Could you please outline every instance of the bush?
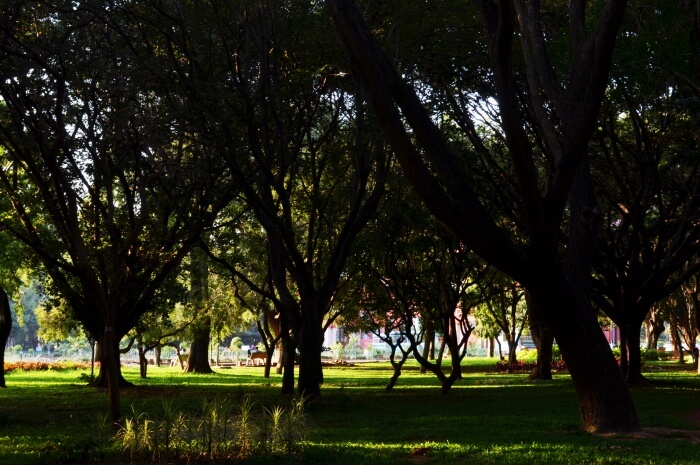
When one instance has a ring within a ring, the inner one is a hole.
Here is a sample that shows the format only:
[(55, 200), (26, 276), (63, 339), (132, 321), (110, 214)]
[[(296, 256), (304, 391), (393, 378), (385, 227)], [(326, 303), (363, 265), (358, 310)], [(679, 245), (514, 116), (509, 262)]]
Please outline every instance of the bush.
[[(506, 361), (497, 362), (495, 367), (497, 372), (522, 373), (528, 373), (534, 371), (537, 365), (535, 360), (534, 362), (521, 360), (510, 364)], [(564, 372), (567, 370), (566, 365), (562, 359), (553, 359), (551, 366), (553, 372)]]
[(5, 372), (8, 373), (14, 371), (36, 371), (59, 370), (78, 370), (90, 368), (90, 364), (85, 362), (55, 362), (33, 361), (19, 361), (15, 362), (5, 362)]
[(660, 353), (658, 350), (654, 349), (642, 349), (641, 352), (641, 360), (646, 361), (656, 361), (660, 360)]

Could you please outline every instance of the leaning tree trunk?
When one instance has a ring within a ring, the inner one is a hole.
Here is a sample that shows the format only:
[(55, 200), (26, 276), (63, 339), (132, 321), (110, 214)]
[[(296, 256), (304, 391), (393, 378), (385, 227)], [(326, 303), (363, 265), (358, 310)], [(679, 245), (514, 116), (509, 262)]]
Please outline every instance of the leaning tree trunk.
[(2, 372), (0, 375), (0, 387), (6, 387), (4, 368), (5, 347), (9, 338), (12, 326), (12, 319), (9, 299), (4, 289), (0, 288), (0, 364), (2, 367)]
[(209, 344), (211, 329), (211, 320), (207, 317), (203, 323), (196, 329), (195, 338), (192, 343), (185, 372), (192, 373), (209, 374), (214, 373), (210, 365), (209, 356)]
[(640, 429), (635, 409), (624, 379), (605, 337), (591, 308), (581, 308), (582, 302), (576, 298), (565, 279), (559, 275), (546, 278), (544, 272), (541, 276), (539, 289), (532, 287), (530, 291), (535, 303), (546, 312), (547, 320), (558, 343), (568, 368), (579, 399), (582, 418), (582, 429), (595, 433), (635, 431)]

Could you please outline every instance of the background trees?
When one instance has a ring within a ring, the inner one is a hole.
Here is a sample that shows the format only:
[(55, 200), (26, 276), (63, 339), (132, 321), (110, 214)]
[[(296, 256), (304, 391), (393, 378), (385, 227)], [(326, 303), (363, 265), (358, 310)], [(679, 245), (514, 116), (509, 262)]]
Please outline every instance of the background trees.
[[(385, 2), (365, 5), (369, 27), (352, 1), (328, 0), (329, 10), (351, 56), (345, 59), (324, 10), (315, 5), (271, 0), (257, 3), (123, 2), (108, 5), (19, 1), (3, 7), (0, 29), (0, 116), (2, 231), (26, 245), (41, 263), (48, 291), (69, 303), (64, 309), (103, 345), (103, 368), (111, 387), (114, 417), (118, 415), (118, 341), (131, 329), (143, 330), (170, 276), (197, 243), (217, 267), (196, 256), (189, 262), (191, 300), (200, 310), (190, 368), (209, 369), (208, 335), (227, 324), (215, 316), (210, 271), (225, 275), (221, 303), (233, 297), (276, 329), (265, 332), (269, 352), (279, 336), (287, 352), (283, 391), (292, 392), (295, 349), (300, 349), (299, 390), (317, 396), (323, 379), (320, 356), (323, 329), (345, 310), (357, 311), (359, 301), (381, 307), (382, 321), (411, 339), (414, 317), (423, 319), (422, 329), (439, 331), (452, 356), (452, 371), (444, 386), (459, 378), (459, 361), (472, 328), (464, 313), (497, 287), (484, 282), (485, 261), (515, 282), (510, 303), (501, 301), (491, 310), (516, 309), (524, 286), (534, 326), (556, 336), (581, 398), (584, 428), (594, 431), (637, 429), (638, 423), (625, 385), (596, 320), (592, 300), (622, 326), (625, 343), (622, 365), (629, 382), (638, 377), (638, 330), (649, 308), (696, 273), (698, 249), (697, 79), (696, 22), (669, 27), (681, 7), (640, 3), (623, 25), (623, 0), (555, 2)], [(390, 184), (387, 204), (379, 204), (390, 175), (407, 179), (438, 222), (403, 197), (406, 183)], [(675, 41), (690, 30), (684, 59), (665, 61), (659, 43)], [(397, 155), (403, 174), (394, 173), (380, 129)], [(441, 376), (442, 370), (414, 348), (416, 357)], [(626, 49), (613, 54), (620, 26)], [(636, 69), (646, 49), (654, 62)], [(381, 207), (381, 214), (366, 237), (365, 227)], [(514, 343), (518, 332), (511, 323), (505, 329)], [(643, 28), (638, 17), (654, 23)]]
[(58, 7), (31, 2), (16, 2), (13, 9), (5, 8), (0, 38), (2, 52), (0, 94), (5, 104), (0, 110), (0, 142), (4, 149), (0, 185), (12, 202), (14, 218), (3, 222), (2, 228), (31, 248), (51, 280), (51, 292), (66, 299), (74, 316), (101, 345), (102, 369), (109, 383), (113, 418), (120, 416), (118, 342), (151, 307), (151, 302), (169, 273), (181, 262), (205, 225), (211, 222), (218, 209), (229, 200), (232, 190), (221, 169), (205, 157), (197, 138), (173, 109), (161, 105), (166, 96), (156, 94), (159, 76), (147, 73), (134, 49), (124, 39), (131, 31), (123, 22), (118, 28), (105, 23), (103, 15), (112, 10), (93, 10), (68, 2)]
[(348, 87), (327, 54), (329, 27), (322, 16), (301, 5), (265, 2), (254, 6), (238, 5), (181, 6), (173, 9), (153, 3), (150, 17), (159, 24), (148, 32), (153, 50), (167, 50), (169, 60), (166, 65), (178, 79), (199, 131), (207, 136), (210, 150), (224, 161), (259, 224), (265, 230), (268, 267), (278, 309), (295, 335), (289, 350), (293, 354), (297, 343), (300, 352), (299, 390), (311, 396), (319, 395), (322, 376), (320, 357), (323, 326), (342, 281), (345, 264), (353, 243), (377, 206), (383, 189), (387, 166), (387, 154), (382, 142), (371, 128), (361, 97), (352, 86)]

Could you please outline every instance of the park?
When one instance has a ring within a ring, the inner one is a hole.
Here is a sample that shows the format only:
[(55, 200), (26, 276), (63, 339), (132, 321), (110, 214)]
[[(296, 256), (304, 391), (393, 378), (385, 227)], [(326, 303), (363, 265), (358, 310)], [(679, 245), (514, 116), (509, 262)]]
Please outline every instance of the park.
[[(700, 381), (690, 367), (673, 362), (646, 363), (644, 372), (652, 384), (631, 390), (643, 425), (641, 432), (627, 435), (594, 435), (581, 432), (575, 392), (568, 374), (557, 374), (550, 383), (530, 380), (526, 374), (495, 371), (496, 359), (480, 358), (466, 360), (463, 379), (448, 396), (442, 396), (436, 377), (419, 373), (417, 364), (408, 365), (397, 386), (389, 393), (384, 388), (393, 370), (385, 361), (326, 368), (322, 400), (305, 406), (302, 420), (294, 419), (294, 444), (258, 454), (262, 409), (288, 408), (295, 400), (279, 398), (280, 376), (264, 379), (262, 367), (240, 367), (216, 370), (216, 375), (183, 374), (178, 368), (153, 368), (148, 380), (139, 380), (136, 367), (125, 369), (124, 376), (137, 384), (123, 392), (127, 418), (142, 423), (147, 417), (162, 429), (136, 430), (133, 460), (130, 455), (130, 443), (104, 423), (108, 402), (102, 391), (88, 386), (79, 378), (87, 369), (12, 372), (7, 377), (13, 388), (3, 391), (0, 409), (0, 464), (7, 465), (75, 463), (207, 463), (410, 464), (468, 463), (473, 464), (694, 464), (700, 453)], [(164, 405), (175, 411), (201, 415), (204, 401), (212, 403), (230, 400), (229, 412), (231, 449), (220, 453), (221, 438), (210, 453), (199, 429), (185, 446), (172, 439), (167, 459), (163, 437)], [(239, 431), (240, 401), (249, 395), (256, 431), (250, 431), (250, 451), (241, 450)], [(160, 444), (153, 438), (161, 434)]]
[(309, 0), (211, 1), (171, 0), (10, 0), (0, 2), (0, 366), (0, 459), (15, 463), (553, 463), (692, 463), (698, 456), (700, 285), (700, 7), (693, 1), (611, 0), (536, 1), (532, 0)]
[[(529, 380), (526, 374), (494, 371), (495, 359), (479, 358), (466, 361), (463, 379), (448, 396), (442, 396), (435, 376), (420, 374), (415, 364), (408, 366), (396, 387), (389, 393), (384, 388), (392, 370), (385, 361), (326, 368), (322, 400), (305, 406), (303, 421), (294, 423), (297, 437), (292, 445), (256, 454), (261, 430), (251, 432), (249, 452), (238, 443), (240, 403), (247, 395), (253, 403), (252, 416), (259, 417), (265, 409), (288, 408), (295, 400), (278, 396), (280, 376), (264, 379), (262, 367), (241, 367), (217, 370), (215, 375), (182, 374), (178, 368), (154, 368), (148, 380), (138, 380), (137, 368), (125, 369), (125, 376), (137, 384), (123, 393), (127, 417), (141, 423), (147, 416), (161, 429), (137, 430), (134, 458), (120, 433), (103, 424), (108, 410), (107, 399), (100, 390), (86, 386), (79, 377), (88, 370), (15, 371), (7, 376), (13, 388), (2, 392), (0, 411), (0, 464), (73, 463), (275, 463), (399, 464), (422, 463), (518, 464), (532, 462), (546, 464), (695, 464), (700, 450), (700, 412), (697, 401), (700, 390), (700, 381), (688, 367), (672, 362), (647, 363), (645, 372), (652, 384), (631, 391), (640, 415), (642, 432), (626, 435), (596, 435), (580, 432), (579, 414), (570, 378), (563, 373), (546, 383)], [(232, 403), (226, 411), (230, 417), (230, 448), (219, 454), (222, 438), (215, 444), (212, 456), (198, 431), (185, 447), (172, 440), (167, 461), (164, 443), (143, 437), (163, 433), (164, 405), (179, 412), (201, 414), (204, 400), (215, 403), (225, 399)]]

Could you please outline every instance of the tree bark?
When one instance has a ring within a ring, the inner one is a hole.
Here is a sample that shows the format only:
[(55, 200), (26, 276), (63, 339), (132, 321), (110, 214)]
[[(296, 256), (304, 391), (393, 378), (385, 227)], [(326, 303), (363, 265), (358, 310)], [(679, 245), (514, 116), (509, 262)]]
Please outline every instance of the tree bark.
[(281, 390), (282, 394), (286, 395), (290, 395), (294, 394), (295, 380), (295, 363), (297, 343), (295, 335), (290, 334), (289, 328), (285, 318), (282, 322), (282, 329), (283, 359), (282, 387)]
[(300, 395), (313, 399), (321, 396), (320, 387), (323, 382), (322, 366), (321, 362), (322, 330), (322, 325), (320, 320), (317, 316), (317, 312), (307, 309), (302, 316), (304, 321), (298, 336), (298, 341), (300, 354), (299, 363), (298, 390)]
[(190, 373), (210, 374), (214, 372), (211, 367), (209, 357), (209, 345), (211, 329), (211, 320), (207, 317), (200, 327), (196, 330), (196, 336), (192, 343), (185, 372)]
[(105, 328), (103, 337), (101, 367), (104, 367), (107, 380), (107, 387), (111, 420), (116, 423), (121, 417), (120, 389), (121, 375), (119, 363), (119, 353), (118, 346), (119, 342), (115, 336), (114, 326), (109, 326), (114, 323), (110, 323)]
[[(185, 371), (191, 373), (211, 374), (213, 371), (210, 365), (209, 352), (209, 345), (211, 333), (211, 317), (204, 313), (200, 324), (193, 325), (193, 329), (194, 341), (193, 339)], [(205, 256), (200, 249), (193, 249), (190, 254), (190, 304), (193, 306), (193, 310), (199, 314), (206, 311), (206, 302), (208, 298), (208, 281), (209, 271)]]
[(4, 368), (5, 347), (9, 338), (12, 326), (12, 318), (9, 299), (4, 289), (0, 288), (0, 366), (2, 366), (2, 371), (0, 375), (0, 387), (6, 387)]
[(530, 376), (531, 379), (537, 379), (545, 381), (553, 379), (551, 370), (553, 357), (553, 345), (554, 339), (552, 334), (529, 296), (529, 291), (525, 295), (528, 308), (528, 316), (532, 338), (536, 346), (537, 352), (537, 357), (536, 368)]
[[(108, 377), (107, 366), (103, 361), (105, 354), (104, 346), (105, 342), (103, 335), (102, 338), (95, 342), (95, 357), (100, 363), (97, 377), (94, 378), (90, 384), (91, 387), (104, 388), (108, 388)], [(120, 357), (119, 342), (117, 341), (114, 345), (113, 353), (116, 358), (116, 365), (119, 369), (119, 388), (125, 388), (134, 387), (133, 383), (126, 380), (121, 373), (120, 366)]]
[(629, 385), (638, 385), (645, 380), (641, 373), (641, 368), (642, 364), (641, 357), (641, 341), (640, 337), (642, 321), (629, 321), (626, 326), (625, 349), (625, 354), (627, 358), (625, 369), (622, 373), (626, 373), (626, 380)]
[[(426, 360), (435, 360), (435, 347), (434, 349), (435, 334), (434, 325), (432, 321), (428, 319), (426, 323), (423, 352), (422, 355)], [(425, 374), (427, 370), (425, 366), (421, 364), (420, 369), (420, 373)]]
[[(530, 290), (533, 301), (545, 312), (551, 325), (552, 333), (558, 342), (563, 358), (566, 363), (579, 398), (583, 429), (590, 432), (626, 432), (639, 430), (639, 421), (623, 376), (619, 369), (605, 337), (599, 326), (592, 308), (573, 310), (581, 305), (581, 300), (577, 299), (564, 278), (560, 274), (540, 281), (542, 288), (532, 287)], [(566, 312), (561, 312), (562, 307), (570, 309)]]

